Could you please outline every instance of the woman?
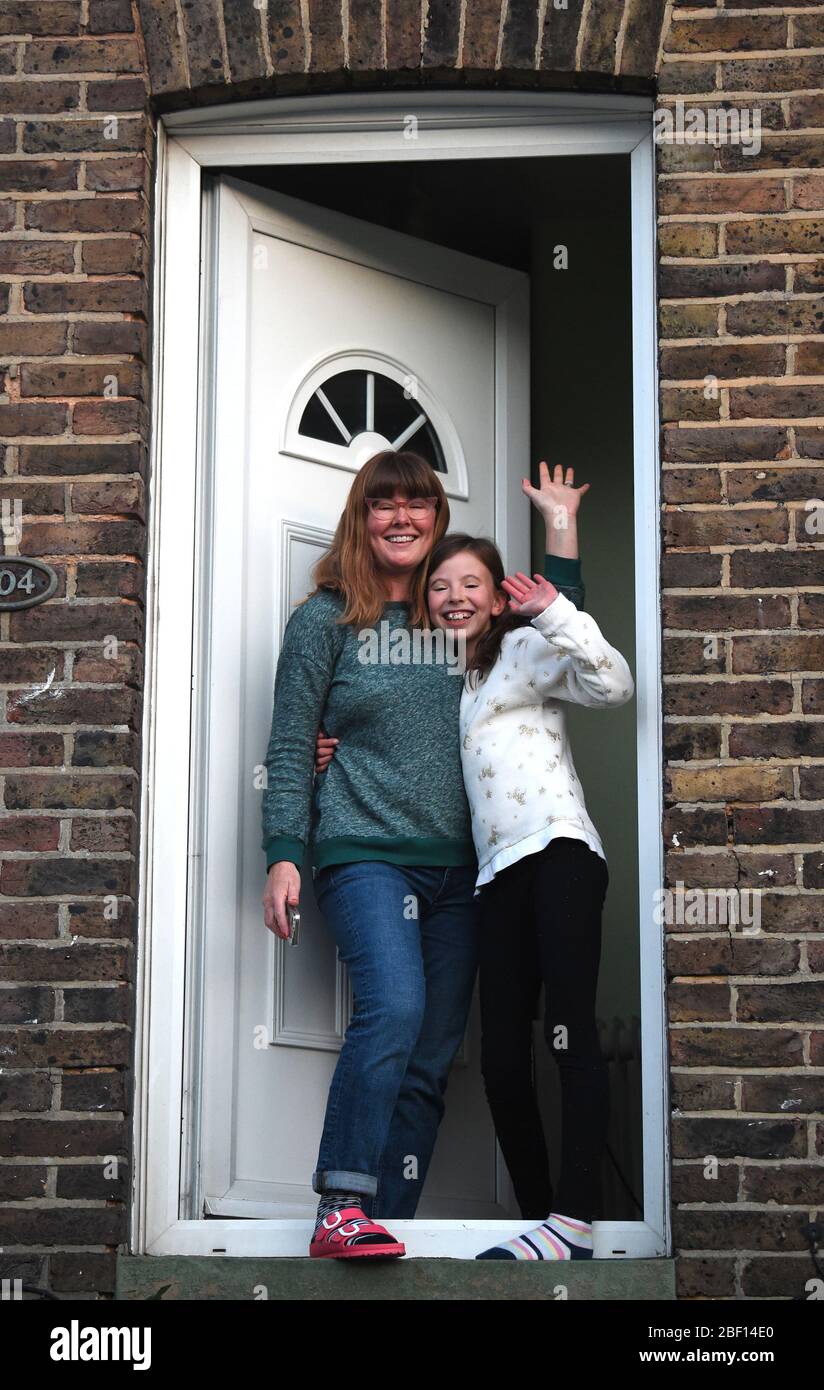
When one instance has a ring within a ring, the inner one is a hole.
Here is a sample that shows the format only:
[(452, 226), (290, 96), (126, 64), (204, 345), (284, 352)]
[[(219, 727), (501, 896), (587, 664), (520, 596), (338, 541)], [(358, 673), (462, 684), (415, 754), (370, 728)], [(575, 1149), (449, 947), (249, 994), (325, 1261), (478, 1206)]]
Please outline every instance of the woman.
[[(461, 771), (458, 724), (461, 681), (454, 664), (365, 661), (359, 634), (381, 630), (390, 648), (397, 630), (428, 627), (424, 589), (428, 554), (449, 526), (449, 506), (436, 473), (415, 453), (386, 451), (372, 457), (356, 475), (330, 549), (315, 569), (316, 589), (289, 618), (277, 669), (263, 808), (263, 839), (268, 873), (263, 902), (266, 927), (288, 937), (287, 908), (299, 906), (301, 864), (311, 849), (315, 894), (352, 981), (355, 1007), (331, 1082), (313, 1187), (321, 1195), (310, 1255), (337, 1257), (403, 1255), (405, 1247), (370, 1217), (414, 1216), (442, 1116), (449, 1069), (465, 1031), (477, 967), (478, 921), (474, 892), (477, 865)], [(315, 741), (320, 725), (343, 742), (333, 768), (313, 787)]]

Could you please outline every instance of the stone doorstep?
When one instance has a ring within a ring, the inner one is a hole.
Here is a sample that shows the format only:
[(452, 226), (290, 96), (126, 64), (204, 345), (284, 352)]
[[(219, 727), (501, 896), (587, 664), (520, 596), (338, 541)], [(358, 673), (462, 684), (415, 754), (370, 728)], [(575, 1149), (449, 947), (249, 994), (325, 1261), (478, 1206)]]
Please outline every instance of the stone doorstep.
[(497, 1300), (557, 1301), (565, 1288), (568, 1299), (590, 1301), (636, 1300), (675, 1301), (675, 1260), (662, 1258), (553, 1263), (499, 1262), (436, 1258), (409, 1258), (375, 1264), (367, 1259), (348, 1262), (331, 1259), (198, 1256), (155, 1256), (120, 1254), (117, 1259), (116, 1300), (247, 1300), (262, 1297), (264, 1289), (269, 1300)]

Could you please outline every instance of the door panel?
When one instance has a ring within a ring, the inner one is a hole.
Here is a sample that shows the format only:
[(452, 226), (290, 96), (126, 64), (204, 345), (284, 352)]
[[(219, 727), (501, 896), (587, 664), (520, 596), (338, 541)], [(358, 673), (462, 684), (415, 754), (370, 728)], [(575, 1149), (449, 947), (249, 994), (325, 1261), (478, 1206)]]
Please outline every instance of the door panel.
[[(227, 179), (220, 186), (214, 485), (210, 598), (211, 672), (204, 786), (208, 797), (204, 979), (202, 1177), (205, 1210), (212, 1213), (291, 1216), (315, 1210), (311, 1186), (327, 1093), (350, 1011), (349, 981), (315, 903), (308, 860), (302, 873), (300, 942), (294, 949), (264, 929), (261, 906), (265, 869), (260, 843), (261, 766), (268, 738), (275, 667), (282, 634), (294, 603), (311, 589), (309, 571), (332, 537), (356, 469), (380, 447), (420, 447), (441, 471), (451, 508), (451, 529), (495, 535), (497, 400), (495, 297), (482, 289), (525, 280), (515, 272)], [(447, 1110), (418, 1215), (451, 1218), (514, 1215), (506, 1183), (501, 1183), (494, 1135), (479, 1072), (478, 999), (450, 1079)], [(506, 466), (525, 472), (526, 460), (518, 455)]]

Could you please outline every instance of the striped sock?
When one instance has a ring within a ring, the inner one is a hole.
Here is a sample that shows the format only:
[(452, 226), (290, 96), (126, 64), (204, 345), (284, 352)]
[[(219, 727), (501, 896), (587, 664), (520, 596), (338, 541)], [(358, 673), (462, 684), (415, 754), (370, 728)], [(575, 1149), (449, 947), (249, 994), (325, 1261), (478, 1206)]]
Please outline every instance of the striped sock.
[(363, 1195), (332, 1189), (322, 1194), (318, 1206), (316, 1218), (316, 1229), (327, 1214), (333, 1211), (351, 1207), (360, 1207), (363, 1200)]
[(556, 1213), (551, 1213), (547, 1221), (526, 1233), (492, 1247), (477, 1255), (478, 1259), (568, 1260), (573, 1259), (592, 1259), (592, 1225), (579, 1219), (565, 1217)]
[[(365, 1224), (369, 1219), (363, 1211), (362, 1204), (364, 1199), (363, 1194), (351, 1193), (340, 1190), (331, 1189), (322, 1195), (318, 1207), (313, 1242), (321, 1238), (323, 1219), (332, 1212), (355, 1207), (361, 1214), (361, 1224)], [(356, 1234), (346, 1241), (350, 1245), (383, 1245), (392, 1244), (401, 1245), (386, 1231), (382, 1234), (373, 1232), (368, 1234), (360, 1235)]]

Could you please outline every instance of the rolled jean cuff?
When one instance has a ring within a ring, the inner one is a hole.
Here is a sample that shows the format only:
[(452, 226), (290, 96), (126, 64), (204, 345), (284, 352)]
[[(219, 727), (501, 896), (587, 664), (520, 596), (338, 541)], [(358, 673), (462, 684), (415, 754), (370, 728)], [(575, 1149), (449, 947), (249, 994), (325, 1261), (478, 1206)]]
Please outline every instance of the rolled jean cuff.
[(375, 1196), (377, 1191), (377, 1178), (367, 1174), (340, 1170), (316, 1170), (313, 1174), (312, 1182), (313, 1190), (320, 1194), (332, 1190), (351, 1192), (366, 1196)]

